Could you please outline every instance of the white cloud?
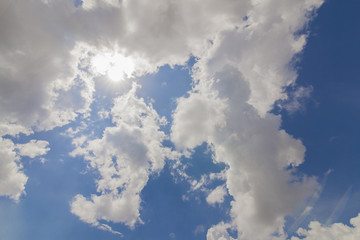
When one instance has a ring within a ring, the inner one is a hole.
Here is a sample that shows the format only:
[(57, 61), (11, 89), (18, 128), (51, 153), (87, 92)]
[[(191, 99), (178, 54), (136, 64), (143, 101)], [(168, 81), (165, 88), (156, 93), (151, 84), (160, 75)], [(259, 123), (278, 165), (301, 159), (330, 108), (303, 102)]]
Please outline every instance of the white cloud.
[[(108, 0), (104, 1), (92, 0), (83, 1), (82, 5), (76, 7), (73, 1), (53, 0), (34, 1), (18, 0), (18, 1), (0, 1), (1, 16), (0, 27), (0, 91), (0, 136), (9, 134), (14, 135), (21, 133), (29, 134), (35, 131), (50, 130), (56, 127), (68, 124), (81, 114), (89, 114), (95, 88), (94, 77), (115, 78), (114, 74), (119, 74), (125, 77), (136, 76), (157, 71), (158, 67), (167, 64), (184, 64), (191, 54), (198, 56), (203, 52), (209, 40), (216, 38), (219, 31), (231, 28), (233, 22), (240, 22), (250, 5), (250, 1), (236, 1), (230, 0), (222, 1), (210, 0), (205, 3), (188, 0), (184, 1), (149, 1), (135, 0), (127, 1)], [(120, 71), (113, 66), (120, 66), (119, 61), (110, 60), (108, 68), (98, 72), (91, 59), (110, 54), (127, 60), (127, 68)]]
[(18, 201), (21, 195), (25, 193), (25, 185), (28, 179), (26, 175), (22, 171), (22, 166), (19, 162), (19, 158), (16, 156), (15, 147), (11, 140), (0, 138), (0, 196), (7, 196), (16, 201)]
[(210, 228), (207, 233), (207, 240), (235, 240), (233, 237), (232, 238), (228, 232), (228, 229), (231, 229), (231, 225), (227, 224), (223, 222), (220, 222), (220, 223)]
[(27, 156), (31, 158), (35, 158), (35, 157), (47, 154), (47, 152), (51, 149), (47, 146), (49, 146), (49, 142), (41, 140), (29, 140), (31, 141), (25, 144), (16, 144), (16, 148), (19, 150), (19, 155), (23, 156)]
[(224, 200), (225, 195), (226, 197), (227, 192), (225, 186), (219, 186), (214, 189), (214, 190), (210, 192), (206, 199), (207, 202), (211, 205), (215, 205), (217, 203), (222, 203)]
[(350, 226), (340, 223), (334, 223), (329, 226), (325, 226), (316, 221), (310, 222), (308, 230), (301, 228), (297, 231), (298, 237), (292, 237), (291, 240), (301, 240), (299, 239), (308, 240), (353, 240), (360, 239), (360, 214), (356, 217), (350, 219)]
[(27, 135), (32, 133), (33, 132), (32, 130), (20, 125), (12, 123), (7, 123), (3, 122), (1, 123), (0, 124), (0, 136), (8, 135), (15, 136), (21, 132), (22, 133), (27, 134)]
[(83, 139), (79, 141), (75, 140), (74, 144), (77, 148), (72, 155), (84, 155), (85, 159), (89, 161), (90, 165), (98, 171), (101, 177), (97, 182), (97, 189), (100, 195), (92, 195), (89, 199), (79, 194), (73, 200), (71, 204), (71, 212), (76, 215), (83, 221), (91, 224), (95, 226), (99, 226), (101, 220), (117, 222), (121, 222), (132, 228), (138, 223), (142, 223), (140, 216), (140, 192), (146, 184), (151, 173), (157, 173), (163, 168), (165, 158), (173, 159), (178, 156), (169, 149), (162, 146), (162, 142), (166, 139), (166, 135), (159, 129), (162, 124), (167, 123), (164, 119), (159, 117), (151, 105), (147, 105), (142, 98), (137, 98), (135, 94), (137, 87), (135, 84), (132, 89), (127, 93), (115, 99), (111, 114), (113, 122), (116, 126), (106, 128), (102, 138), (91, 140)]
[[(225, 162), (229, 167), (226, 173), (226, 185), (230, 194), (234, 198), (231, 211), (232, 223), (240, 233), (240, 238), (261, 239), (268, 239), (276, 232), (281, 235), (285, 216), (292, 213), (294, 208), (305, 201), (317, 188), (317, 182), (313, 179), (304, 178), (293, 175), (294, 169), (288, 171), (283, 170), (289, 166), (295, 167), (302, 163), (305, 150), (300, 141), (294, 139), (283, 131), (279, 131), (280, 117), (268, 114), (262, 119), (253, 107), (246, 102), (250, 94), (249, 87), (236, 70), (229, 68), (225, 71), (217, 73), (217, 81), (212, 82), (214, 89), (218, 89), (219, 97), (226, 98), (229, 110), (225, 110), (226, 125), (215, 127), (207, 136), (208, 142), (213, 145), (216, 162)], [(188, 143), (186, 137), (196, 133), (185, 128), (180, 132), (173, 132), (173, 134), (182, 134), (184, 144)], [(174, 117), (178, 116), (176, 111)], [(188, 107), (192, 109), (193, 105)]]
[[(296, 167), (303, 162), (305, 149), (301, 142), (280, 129), (281, 117), (268, 113), (276, 101), (287, 97), (283, 90), (287, 86), (294, 83), (297, 76), (290, 63), (294, 56), (303, 48), (305, 36), (294, 36), (311, 18), (311, 12), (321, 5), (322, 1), (253, 1), (254, 5), (248, 12), (248, 19), (234, 29), (223, 32), (214, 42), (194, 66), (194, 88), (189, 93), (189, 97), (179, 99), (177, 108), (173, 113), (174, 123), (172, 127), (171, 138), (179, 149), (192, 149), (205, 141), (213, 147), (215, 162), (224, 162), (228, 167), (226, 174), (226, 187), (233, 200), (231, 204), (231, 222), (215, 226), (208, 230), (208, 239), (232, 239), (225, 229), (234, 228), (238, 231), (238, 239), (266, 240), (286, 238), (283, 228), (286, 216), (291, 215), (296, 208), (307, 200), (319, 187), (316, 179), (298, 174)], [(196, 113), (201, 113), (202, 118)]]
[(208, 141), (208, 137), (212, 135), (216, 128), (224, 125), (225, 121), (224, 117), (225, 103), (214, 96), (206, 96), (199, 94), (193, 94), (188, 98), (182, 98), (178, 99), (178, 105), (172, 126), (171, 140), (174, 142), (179, 149), (192, 149), (200, 145), (205, 141)]
[[(38, 156), (45, 155), (50, 149), (47, 141), (36, 140), (32, 140), (28, 143), (24, 144), (15, 144), (9, 139), (0, 138), (0, 196), (7, 196), (16, 201), (18, 201), (25, 192), (25, 185), (27, 182), (28, 178), (22, 170), (23, 167), (20, 161), (20, 156), (27, 156), (31, 158), (34, 158)], [(45, 160), (41, 159), (39, 160), (43, 163)]]

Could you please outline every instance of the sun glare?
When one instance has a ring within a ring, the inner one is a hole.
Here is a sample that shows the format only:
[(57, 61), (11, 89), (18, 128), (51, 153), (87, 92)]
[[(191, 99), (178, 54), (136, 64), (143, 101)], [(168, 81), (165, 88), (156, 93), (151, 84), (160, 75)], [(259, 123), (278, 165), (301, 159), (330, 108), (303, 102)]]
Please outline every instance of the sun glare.
[(108, 54), (103, 54), (95, 56), (92, 60), (92, 62), (93, 70), (97, 73), (101, 75), (107, 75), (109, 79), (116, 82), (132, 76), (135, 70), (135, 66), (134, 61), (131, 57), (124, 57), (123, 55), (119, 54), (112, 54), (106, 53)]

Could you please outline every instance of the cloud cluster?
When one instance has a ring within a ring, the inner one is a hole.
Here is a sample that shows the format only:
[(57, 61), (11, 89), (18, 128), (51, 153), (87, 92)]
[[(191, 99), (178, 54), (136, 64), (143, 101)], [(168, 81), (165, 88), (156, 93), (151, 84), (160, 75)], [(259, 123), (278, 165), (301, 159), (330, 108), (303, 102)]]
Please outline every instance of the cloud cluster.
[(11, 140), (0, 137), (0, 196), (7, 196), (16, 201), (19, 200), (21, 195), (25, 193), (25, 184), (27, 183), (28, 177), (24, 174), (22, 165), (20, 161), (20, 156), (26, 156), (32, 158), (46, 154), (50, 149), (48, 146), (50, 144), (46, 141), (38, 140), (30, 140), (30, 142), (23, 144), (14, 144)]
[[(10, 135), (14, 136), (20, 133), (30, 134), (35, 131), (50, 130), (55, 127), (64, 125), (75, 119), (78, 114), (87, 112), (91, 103), (93, 88), (89, 79), (84, 78), (77, 66), (79, 60), (73, 53), (74, 43), (65, 33), (59, 11), (48, 8), (46, 4), (41, 1), (0, 1), (0, 116), (0, 137)], [(40, 150), (42, 142), (31, 142), (30, 145), (17, 145), (20, 155), (32, 157), (47, 152)], [(19, 191), (14, 195), (17, 200), (25, 187), (26, 178), (21, 172), (22, 180), (14, 182), (9, 178), (4, 178), (0, 185), (1, 189), (11, 186)], [(8, 155), (1, 158), (1, 164), (14, 166), (19, 165), (19, 160)], [(20, 171), (11, 171), (2, 176), (12, 175), (19, 178)], [(16, 151), (15, 146), (11, 144), (11, 151)], [(5, 193), (0, 192), (0, 195), (9, 195)], [(2, 139), (6, 142), (11, 141)], [(35, 147), (37, 149), (29, 149)]]
[[(297, 34), (311, 18), (311, 13), (321, 5), (322, 1), (289, 2), (279, 1), (254, 1), (253, 8), (248, 11), (248, 16), (238, 28), (225, 31), (213, 43), (206, 54), (195, 64), (193, 76), (195, 85), (189, 96), (179, 99), (177, 108), (174, 112), (171, 139), (180, 150), (188, 151), (206, 141), (214, 151), (214, 161), (225, 163), (228, 167), (226, 174), (226, 186), (229, 193), (234, 199), (231, 204), (231, 222), (214, 226), (208, 230), (208, 239), (231, 239), (225, 228), (236, 228), (239, 239), (285, 239), (286, 235), (283, 230), (286, 216), (292, 214), (297, 207), (303, 204), (312, 193), (319, 189), (316, 179), (303, 176), (296, 171), (296, 167), (303, 162), (305, 149), (301, 142), (280, 129), (281, 117), (269, 113), (276, 100), (287, 98), (284, 87), (294, 84), (297, 75), (290, 63), (296, 54), (301, 51), (305, 43), (306, 36)], [(198, 121), (199, 115), (205, 116), (201, 126)]]
[(7, 139), (0, 138), (0, 195), (8, 196), (16, 201), (18, 201), (20, 197), (25, 191), (25, 185), (27, 181), (27, 177), (22, 171), (22, 166), (19, 162), (19, 159), (14, 149), (15, 149), (13, 142)]
[(112, 120), (115, 126), (107, 127), (104, 131), (102, 138), (82, 141), (73, 141), (78, 147), (72, 152), (72, 156), (83, 155), (85, 159), (89, 161), (90, 165), (98, 171), (100, 177), (97, 183), (97, 189), (100, 195), (93, 195), (88, 199), (79, 194), (74, 199), (71, 204), (71, 212), (76, 215), (82, 220), (95, 226), (101, 226), (100, 220), (116, 222), (121, 222), (132, 228), (138, 223), (142, 223), (139, 212), (141, 200), (140, 193), (148, 181), (150, 174), (156, 174), (163, 168), (165, 158), (173, 159), (178, 156), (168, 148), (163, 146), (162, 142), (166, 139), (166, 135), (160, 130), (160, 126), (166, 123), (165, 118), (160, 118), (151, 105), (147, 105), (142, 98), (137, 98), (135, 94), (137, 86), (135, 84), (130, 91), (114, 100), (114, 105), (111, 111)]
[(99, 1), (92, 0), (76, 1), (48, 0), (36, 1), (17, 0), (19, 1), (0, 1), (0, 97), (0, 136), (22, 133), (29, 134), (35, 131), (50, 130), (58, 126), (62, 126), (76, 119), (79, 114), (87, 114), (93, 101), (94, 85), (93, 78), (105, 73), (111, 78), (114, 69), (96, 69), (92, 60), (98, 56), (116, 52), (124, 59), (131, 59), (132, 69), (116, 70), (115, 73), (129, 75), (133, 77), (155, 71), (164, 64), (184, 64), (191, 54), (200, 55), (205, 50), (209, 40), (214, 39), (220, 31), (232, 27), (232, 23), (240, 21), (250, 5), (250, 1), (238, 1), (228, 0), (220, 2), (213, 0), (209, 0), (205, 3), (190, 1), (173, 1), (163, 0), (154, 2), (150, 1), (132, 0), (119, 1), (115, 0)]
[[(214, 125), (210, 132), (200, 133), (197, 138), (200, 145), (204, 140), (211, 144), (215, 155), (214, 161), (226, 163), (228, 167), (226, 174), (226, 186), (230, 195), (234, 198), (231, 211), (232, 223), (239, 230), (239, 239), (270, 239), (274, 233), (284, 236), (282, 229), (284, 222), (284, 217), (292, 213), (293, 209), (302, 204), (318, 187), (316, 180), (311, 178), (297, 176), (295, 167), (303, 162), (305, 149), (299, 140), (294, 139), (284, 131), (279, 129), (281, 121), (279, 116), (268, 114), (261, 118), (256, 109), (246, 102), (251, 94), (247, 83), (241, 78), (241, 74), (236, 69), (229, 67), (225, 71), (216, 73), (216, 78), (211, 85), (212, 89), (202, 89), (201, 91), (217, 90), (217, 98), (222, 99), (219, 110), (225, 102), (227, 106), (223, 113), (225, 122), (220, 125)], [(193, 147), (194, 132), (188, 127), (179, 132), (173, 128), (172, 135), (182, 135), (177, 139), (182, 139), (179, 146)], [(189, 101), (188, 105), (179, 104), (178, 107), (183, 107), (181, 113), (186, 112), (189, 105), (189, 111), (193, 111), (192, 96), (200, 97), (198, 92), (192, 92), (185, 102)], [(174, 111), (174, 118), (177, 118), (178, 111)], [(211, 99), (203, 103), (212, 103)], [(217, 108), (216, 104), (208, 107)], [(210, 231), (215, 234), (216, 228)], [(209, 194), (208, 200), (212, 199)]]
[(250, 1), (238, 1), (228, 0), (220, 2), (213, 0), (209, 0), (205, 3), (189, 1), (172, 1), (164, 0), (153, 2), (137, 0), (133, 1), (104, 1), (84, 0), (80, 5), (70, 1), (55, 0), (47, 1), (1, 1), (0, 48), (0, 59), (1, 97), (0, 112), (4, 117), (1, 122), (13, 123), (37, 130), (46, 130), (63, 125), (74, 119), (77, 113), (87, 111), (93, 90), (89, 79), (84, 79), (86, 74), (79, 72), (79, 65), (83, 71), (83, 51), (78, 49), (85, 45), (92, 50), (85, 53), (89, 56), (117, 51), (127, 58), (136, 59), (133, 67), (138, 71), (136, 75), (156, 71), (157, 67), (167, 64), (184, 64), (191, 54), (199, 57), (206, 48), (207, 42), (217, 36), (220, 31), (233, 27), (234, 22), (240, 22), (250, 5)]
[(0, 7), (2, 9), (0, 29), (0, 61), (1, 65), (0, 72), (0, 112), (2, 116), (1, 123), (9, 126), (11, 122), (15, 126), (21, 126), (26, 129), (28, 133), (34, 130), (48, 130), (65, 124), (75, 119), (76, 113), (86, 111), (89, 105), (89, 99), (81, 99), (86, 90), (91, 99), (91, 93), (88, 89), (89, 83), (82, 79), (77, 68), (78, 60), (71, 50), (74, 48), (74, 43), (68, 39), (58, 18), (61, 12), (49, 8), (40, 1), (2, 1)]

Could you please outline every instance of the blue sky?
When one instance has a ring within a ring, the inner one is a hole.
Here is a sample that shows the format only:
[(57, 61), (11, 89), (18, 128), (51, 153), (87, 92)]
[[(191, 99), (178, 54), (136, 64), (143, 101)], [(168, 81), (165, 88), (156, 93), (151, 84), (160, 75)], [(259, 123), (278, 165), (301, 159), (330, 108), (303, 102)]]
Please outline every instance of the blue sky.
[(0, 192), (0, 238), (9, 240), (32, 239), (93, 239), (160, 240), (183, 239), (192, 240), (358, 239), (360, 235), (360, 193), (358, 136), (359, 108), (359, 75), (360, 33), (356, 27), (360, 20), (357, 10), (360, 6), (357, 1), (316, 0), (300, 1), (261, 0), (253, 1), (146, 1), (89, 0), (77, 1), (25, 1), (19, 0), (0, 2)]

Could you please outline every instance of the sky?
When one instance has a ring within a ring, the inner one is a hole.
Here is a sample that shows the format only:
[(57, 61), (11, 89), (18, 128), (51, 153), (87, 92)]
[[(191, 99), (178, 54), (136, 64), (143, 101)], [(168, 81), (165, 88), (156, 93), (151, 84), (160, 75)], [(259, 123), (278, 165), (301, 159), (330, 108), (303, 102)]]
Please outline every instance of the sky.
[(0, 240), (52, 239), (197, 240), (351, 240), (360, 239), (360, 151), (358, 145), (360, 110), (359, 88), (360, 60), (359, 1), (317, 0), (213, 0), (183, 1), (161, 0), (0, 0)]

